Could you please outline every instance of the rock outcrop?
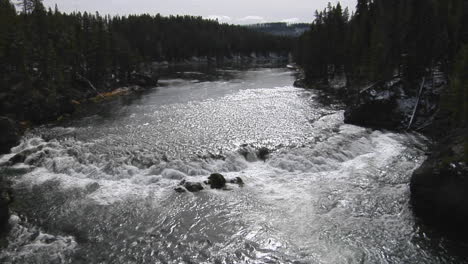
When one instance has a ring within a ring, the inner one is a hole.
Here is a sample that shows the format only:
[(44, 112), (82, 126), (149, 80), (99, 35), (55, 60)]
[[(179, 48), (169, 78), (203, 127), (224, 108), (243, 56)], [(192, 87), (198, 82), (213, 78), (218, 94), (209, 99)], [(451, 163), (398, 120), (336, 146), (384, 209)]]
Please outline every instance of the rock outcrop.
[(411, 181), (411, 201), (415, 214), (423, 220), (423, 222), (436, 226), (440, 229), (446, 231), (451, 235), (464, 240), (468, 240), (468, 198), (468, 166), (465, 155), (463, 142), (466, 142), (464, 138), (467, 134), (468, 130), (462, 129), (447, 137), (434, 147), (433, 152), (423, 164), (423, 165), (414, 172)]
[(6, 117), (0, 117), (0, 154), (4, 154), (10, 152), (10, 149), (15, 146), (19, 144), (20, 136), (16, 123), (12, 120)]
[(226, 180), (224, 176), (218, 173), (214, 173), (209, 176), (207, 184), (208, 183), (212, 189), (221, 189), (225, 187), (226, 185)]
[(147, 74), (141, 73), (134, 73), (131, 75), (131, 79), (130, 82), (132, 85), (136, 85), (144, 87), (154, 87), (158, 85), (158, 76), (154, 75)]
[(370, 87), (360, 92), (356, 98), (352, 103), (348, 104), (345, 113), (345, 123), (353, 124), (367, 127), (392, 129), (398, 127), (402, 121), (403, 115), (402, 113), (398, 111), (397, 102), (398, 94), (393, 90), (382, 89), (382, 87)]
[(12, 201), (12, 196), (9, 183), (4, 179), (4, 176), (0, 176), (0, 236), (6, 232), (8, 228), (8, 222), (10, 215), (9, 209), (9, 205)]
[(426, 81), (422, 81), (418, 94), (417, 89), (405, 90), (403, 83), (400, 79), (396, 78), (387, 82), (378, 82), (363, 89), (350, 100), (346, 103), (345, 119), (345, 123), (379, 129), (402, 130), (413, 128), (421, 128), (431, 121), (434, 116), (437, 112), (441, 88), (445, 85), (444, 81), (437, 79), (433, 79)]

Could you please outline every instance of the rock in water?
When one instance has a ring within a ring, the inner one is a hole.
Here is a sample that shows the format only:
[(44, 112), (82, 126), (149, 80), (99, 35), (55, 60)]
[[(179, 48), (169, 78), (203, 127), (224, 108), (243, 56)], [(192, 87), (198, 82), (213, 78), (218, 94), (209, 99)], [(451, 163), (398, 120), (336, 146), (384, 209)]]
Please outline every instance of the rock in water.
[(30, 155), (43, 149), (43, 146), (38, 146), (40, 147), (36, 147), (22, 151), (23, 152), (18, 153), (11, 158), (9, 160), (10, 164), (13, 165), (19, 163), (23, 163)]
[(270, 150), (268, 149), (269, 148), (264, 147), (260, 148), (257, 152), (257, 157), (262, 160), (265, 161), (268, 157), (269, 153), (270, 155)]
[(222, 175), (218, 173), (214, 173), (210, 175), (208, 179), (208, 183), (212, 189), (220, 189), (224, 188), (226, 184), (226, 180), (223, 175)]
[(186, 189), (190, 192), (198, 192), (204, 189), (201, 183), (187, 182), (185, 182), (184, 185), (185, 189)]
[(244, 184), (243, 180), (239, 177), (237, 177), (235, 178), (230, 180), (229, 182), (233, 184), (237, 184), (242, 187)]
[(12, 147), (13, 147), (19, 144), (20, 135), (16, 125), (14, 121), (6, 117), (0, 117), (0, 154), (8, 153)]
[(186, 192), (186, 189), (181, 186), (179, 186), (174, 189), (177, 193), (182, 193)]
[(195, 182), (188, 182), (184, 180), (181, 182), (180, 182), (179, 186), (174, 189), (175, 191), (179, 193), (183, 193), (187, 191), (192, 192), (198, 192), (204, 189), (201, 183)]
[(19, 153), (13, 156), (13, 157), (9, 159), (10, 164), (15, 165), (13, 164), (21, 163), (25, 161), (27, 157), (28, 156), (24, 154), (26, 153)]

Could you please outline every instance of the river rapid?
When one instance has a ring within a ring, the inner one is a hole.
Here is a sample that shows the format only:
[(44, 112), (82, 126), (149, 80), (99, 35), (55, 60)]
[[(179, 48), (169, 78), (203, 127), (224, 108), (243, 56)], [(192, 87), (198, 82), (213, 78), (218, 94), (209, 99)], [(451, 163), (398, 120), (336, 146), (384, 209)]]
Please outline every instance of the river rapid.
[[(5, 263), (374, 263), (459, 263), (467, 260), (456, 252), (464, 250), (417, 223), (409, 204), (409, 182), (412, 172), (424, 161), (428, 143), (424, 137), (418, 134), (381, 131), (344, 124), (342, 106), (323, 104), (315, 91), (292, 87), (295, 73), (287, 69), (271, 67), (244, 69), (225, 68), (179, 72), (161, 81), (161, 85), (142, 94), (118, 98), (96, 106), (91, 106), (71, 120), (37, 128), (25, 135), (21, 144), (13, 149), (11, 154), (0, 157), (1, 172), (12, 178), (15, 201), (12, 207), (16, 214), (11, 217), (12, 228), (8, 237), (8, 246), (0, 252), (0, 262)], [(229, 185), (229, 190), (212, 190), (207, 188), (199, 193), (175, 193), (174, 188), (184, 179), (203, 182), (213, 172), (220, 172), (229, 179), (241, 176), (246, 186)], [(8, 167), (5, 162), (14, 155), (29, 149), (30, 153), (24, 163)], [(255, 154), (261, 146), (273, 150), (266, 161), (259, 160)]]

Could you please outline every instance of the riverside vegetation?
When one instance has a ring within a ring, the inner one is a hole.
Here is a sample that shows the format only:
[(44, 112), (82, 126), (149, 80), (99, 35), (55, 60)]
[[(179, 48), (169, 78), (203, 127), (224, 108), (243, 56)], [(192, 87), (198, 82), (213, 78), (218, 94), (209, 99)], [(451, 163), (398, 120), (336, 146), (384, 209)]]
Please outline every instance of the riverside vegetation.
[[(41, 0), (25, 0), (16, 5), (9, 0), (0, 0), (0, 153), (6, 153), (19, 143), (21, 131), (29, 126), (51, 121), (74, 112), (84, 102), (141, 90), (147, 87), (155, 87), (159, 76), (157, 66), (189, 61), (201, 61), (214, 64), (233, 60), (242, 61), (260, 57), (287, 57), (291, 48), (291, 39), (287, 37), (274, 36), (259, 32), (240, 26), (221, 24), (216, 21), (190, 16), (135, 15), (125, 16), (113, 16), (78, 12), (69, 14), (60, 12), (57, 7), (53, 10), (45, 8)], [(0, 225), (5, 226), (8, 215), (7, 205), (11, 199), (3, 174), (0, 181)]]
[[(468, 218), (467, 176), (468, 144), (466, 124), (468, 119), (468, 0), (402, 0), (394, 1), (372, 0), (359, 0), (355, 11), (352, 15), (338, 4), (316, 14), (316, 19), (307, 32), (300, 36), (295, 48), (295, 59), (304, 71), (303, 84), (340, 95), (347, 104), (346, 122), (371, 127), (403, 130), (412, 129), (424, 132), (438, 142), (426, 163), (415, 173), (411, 184), (413, 207), (416, 213), (429, 223), (433, 223), (465, 239), (468, 229), (464, 224)], [(64, 14), (57, 10), (46, 10), (40, 0), (24, 0), (19, 10), (8, 0), (0, 0), (0, 117), (0, 130), (6, 131), (0, 142), (5, 152), (17, 143), (19, 133), (16, 121), (29, 121), (36, 124), (55, 119), (63, 114), (72, 113), (80, 102), (104, 94), (115, 94), (115, 88), (135, 85), (153, 87), (158, 77), (153, 68), (153, 62), (181, 62), (195, 57), (214, 62), (238, 58), (265, 56), (272, 54), (286, 55), (292, 48), (290, 38), (267, 35), (239, 26), (227, 25), (197, 17), (185, 16), (167, 17), (147, 15), (114, 17), (85, 13)], [(0, 214), (3, 226), (8, 215), (7, 204), (12, 198), (4, 184), (0, 184)]]
[(417, 130), (433, 138), (435, 142), (427, 161), (414, 173), (411, 184), (413, 210), (426, 222), (434, 224), (460, 238), (467, 239), (468, 229), (465, 223), (468, 219), (468, 171), (467, 167), (468, 155), (468, 0), (438, 0), (434, 1), (414, 0), (385, 1), (381, 0), (358, 0), (356, 10), (352, 15), (339, 4), (335, 6), (330, 5), (324, 10), (316, 13), (316, 18), (309, 31), (301, 36), (296, 49), (296, 60), (304, 72), (304, 79), (296, 83), (320, 89), (339, 95), (348, 104), (344, 122), (370, 127), (403, 130)]
[(18, 9), (8, 0), (0, 0), (0, 98), (2, 102), (0, 113), (19, 121), (27, 120), (37, 124), (55, 119), (59, 116), (73, 111), (73, 101), (79, 101), (116, 88), (131, 85), (154, 86), (158, 76), (153, 70), (155, 62), (179, 62), (193, 58), (206, 58), (213, 62), (252, 56), (267, 56), (272, 53), (279, 55), (287, 55), (290, 48), (290, 39), (283, 37), (277, 37), (256, 32), (240, 26), (221, 24), (215, 21), (189, 16), (175, 16), (165, 17), (158, 15), (103, 16), (98, 13), (92, 14), (87, 12), (66, 14), (59, 11), (57, 7), (53, 10), (45, 8), (40, 0), (23, 0)]

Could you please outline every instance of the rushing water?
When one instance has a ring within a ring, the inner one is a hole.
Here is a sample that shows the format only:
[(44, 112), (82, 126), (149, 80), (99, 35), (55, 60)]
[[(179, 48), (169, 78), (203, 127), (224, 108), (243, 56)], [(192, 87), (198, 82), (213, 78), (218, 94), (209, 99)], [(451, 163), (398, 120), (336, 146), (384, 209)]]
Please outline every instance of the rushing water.
[[(7, 263), (458, 263), (465, 260), (452, 254), (450, 242), (429, 236), (415, 221), (409, 205), (409, 181), (411, 173), (424, 159), (427, 141), (419, 135), (377, 131), (344, 124), (341, 106), (322, 105), (313, 91), (292, 87), (293, 72), (280, 68), (259, 68), (247, 70), (225, 69), (208, 73), (192, 72), (179, 75), (177, 79), (161, 80), (161, 86), (142, 95), (120, 98), (87, 110), (82, 116), (58, 125), (39, 128), (25, 136), (20, 146), (13, 149), (13, 154), (33, 148), (25, 163), (9, 167), (3, 166), (2, 173), (12, 177), (16, 201), (13, 206), (17, 213), (10, 221), (13, 226), (8, 239), (9, 244), (0, 254), (0, 261)], [(229, 185), (229, 190), (205, 190), (199, 193), (177, 193), (173, 190), (182, 179), (201, 182), (214, 172), (220, 172), (228, 178), (241, 177), (246, 186)], [(255, 153), (261, 146), (274, 150), (265, 162), (257, 159)], [(3, 156), (0, 162), (5, 162), (12, 154)]]

